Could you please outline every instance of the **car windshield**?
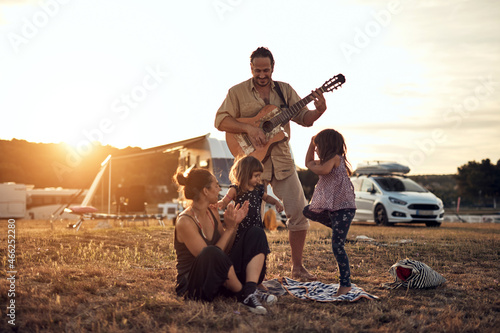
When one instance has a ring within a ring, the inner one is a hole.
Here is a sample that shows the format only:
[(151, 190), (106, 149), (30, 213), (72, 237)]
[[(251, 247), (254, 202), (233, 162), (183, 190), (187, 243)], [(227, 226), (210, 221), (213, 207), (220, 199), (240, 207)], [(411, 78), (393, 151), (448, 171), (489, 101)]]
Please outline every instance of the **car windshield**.
[(403, 178), (385, 177), (377, 177), (373, 179), (381, 186), (383, 190), (387, 191), (400, 192), (406, 191), (411, 192), (428, 192), (427, 190), (419, 185), (415, 182), (410, 179)]

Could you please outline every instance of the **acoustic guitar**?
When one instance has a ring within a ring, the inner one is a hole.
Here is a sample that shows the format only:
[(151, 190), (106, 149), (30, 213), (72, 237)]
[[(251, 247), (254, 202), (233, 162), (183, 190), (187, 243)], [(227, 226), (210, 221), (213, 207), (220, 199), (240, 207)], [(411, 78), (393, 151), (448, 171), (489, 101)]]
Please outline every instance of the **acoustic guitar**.
[[(284, 130), (284, 126), (306, 105), (311, 102), (314, 98), (311, 93), (287, 109), (281, 109), (274, 105), (267, 105), (261, 109), (256, 116), (249, 118), (238, 118), (239, 121), (262, 129), (266, 136), (267, 141), (266, 145), (259, 147), (254, 146), (246, 133), (230, 133), (226, 132), (226, 141), (229, 149), (233, 156), (238, 157), (249, 155), (254, 157), (262, 161), (266, 160), (270, 153), (274, 145), (287, 139), (288, 135)], [(319, 89), (323, 92), (329, 92), (339, 88), (345, 81), (344, 75), (338, 74), (324, 83)]]

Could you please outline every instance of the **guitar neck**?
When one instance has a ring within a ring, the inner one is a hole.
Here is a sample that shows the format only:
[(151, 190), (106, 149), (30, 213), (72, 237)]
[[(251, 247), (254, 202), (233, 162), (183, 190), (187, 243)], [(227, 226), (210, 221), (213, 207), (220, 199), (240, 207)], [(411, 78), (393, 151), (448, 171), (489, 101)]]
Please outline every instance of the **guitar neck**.
[[(302, 99), (291, 106), (290, 108), (283, 110), (274, 118), (270, 121), (273, 123), (273, 127), (275, 127), (279, 125), (283, 125), (290, 121), (302, 108), (311, 102), (314, 98), (312, 94), (312, 93)], [(323, 92), (324, 92), (323, 88), (318, 88)]]

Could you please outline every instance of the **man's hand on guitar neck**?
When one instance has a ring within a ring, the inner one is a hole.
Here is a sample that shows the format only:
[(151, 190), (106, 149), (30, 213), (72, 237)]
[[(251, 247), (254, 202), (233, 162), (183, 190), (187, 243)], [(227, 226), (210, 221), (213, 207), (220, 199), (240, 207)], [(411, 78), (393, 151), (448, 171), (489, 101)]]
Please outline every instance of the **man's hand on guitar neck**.
[(323, 92), (319, 89), (314, 90), (316, 91), (312, 91), (312, 94), (314, 98), (314, 104), (316, 108), (317, 111), (321, 114), (325, 112), (327, 108), (326, 103), (326, 101), (323, 95)]
[(326, 101), (322, 91), (318, 89), (315, 90), (311, 92), (314, 98), (314, 104), (316, 108), (315, 110), (311, 110), (305, 114), (303, 120), (307, 127), (308, 126), (312, 126), (316, 120), (320, 118), (322, 114), (326, 111), (327, 107), (326, 105)]

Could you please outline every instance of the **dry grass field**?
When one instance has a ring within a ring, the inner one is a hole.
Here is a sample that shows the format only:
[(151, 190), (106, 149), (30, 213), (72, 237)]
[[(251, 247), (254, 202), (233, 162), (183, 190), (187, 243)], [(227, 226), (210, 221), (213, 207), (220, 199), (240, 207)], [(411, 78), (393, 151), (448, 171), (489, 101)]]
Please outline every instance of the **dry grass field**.
[[(85, 222), (79, 232), (68, 228), (63, 222), (56, 222), (53, 230), (48, 222), (17, 220), (15, 224), (15, 262), (9, 261), (7, 220), (0, 222), (0, 277), (1, 332), (17, 331), (22, 332), (498, 332), (500, 328), (500, 224), (472, 224), (450, 223), (438, 228), (427, 228), (422, 225), (383, 227), (356, 222), (351, 226), (346, 247), (351, 261), (352, 282), (380, 299), (349, 303), (319, 303), (299, 300), (289, 295), (282, 296), (265, 317), (251, 314), (233, 299), (221, 298), (210, 304), (182, 300), (174, 295), (175, 267), (175, 253), (173, 247), (173, 226), (161, 227), (152, 220), (149, 225), (136, 222), (125, 227), (96, 228), (97, 221)], [(407, 257), (424, 262), (446, 278), (448, 283), (435, 289), (419, 290), (387, 290), (380, 285), (393, 281), (387, 270), (396, 262)], [(330, 230), (313, 222), (305, 250), (305, 263), (324, 283), (338, 283), (338, 275), (330, 244)], [(286, 230), (267, 233), (272, 253), (268, 258), (268, 279), (290, 276), (290, 253)], [(11, 325), (7, 306), (15, 300), (15, 326)], [(11, 263), (17, 273), (14, 287), (8, 279)], [(361, 235), (376, 239), (371, 243), (356, 241), (356, 237)]]

